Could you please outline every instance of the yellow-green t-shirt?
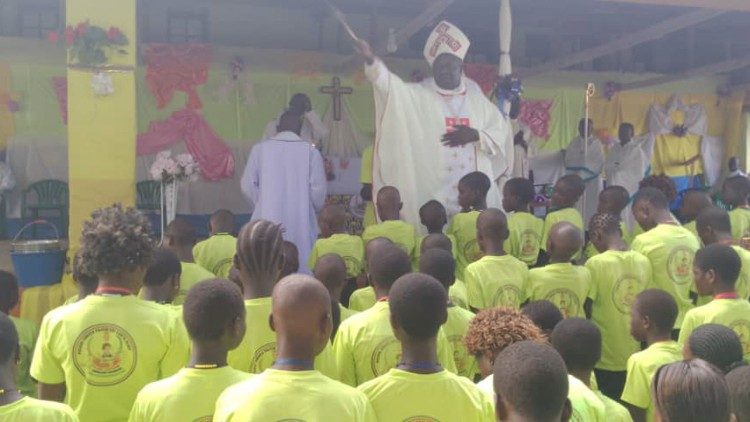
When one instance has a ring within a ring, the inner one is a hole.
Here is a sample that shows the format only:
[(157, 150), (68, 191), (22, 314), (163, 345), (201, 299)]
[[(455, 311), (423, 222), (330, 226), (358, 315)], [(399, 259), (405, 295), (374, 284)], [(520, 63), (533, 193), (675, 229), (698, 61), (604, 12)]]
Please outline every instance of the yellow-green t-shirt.
[[(390, 323), (390, 312), (387, 300), (376, 303), (372, 308), (353, 316), (342, 322), (334, 339), (334, 352), (341, 381), (352, 386), (356, 386), (384, 374), (397, 365), (401, 354), (401, 345), (394, 335)], [(442, 366), (455, 374), (456, 370), (451, 348), (442, 329), (438, 335), (437, 343), (438, 349), (438, 358)]]
[(536, 264), (541, 246), (541, 241), (544, 228), (544, 221), (527, 212), (513, 212), (508, 217), (509, 238), (504, 242), (504, 250), (509, 254), (524, 262), (528, 267)]
[(285, 371), (269, 368), (262, 373), (229, 388), (217, 400), (213, 421), (217, 422), (240, 421), (332, 421), (373, 422), (377, 420), (370, 404), (364, 394), (354, 388), (333, 380), (316, 371)]
[(648, 258), (651, 264), (653, 281), (653, 286), (671, 294), (677, 303), (679, 312), (674, 328), (679, 328), (686, 312), (693, 307), (692, 302), (689, 295), (693, 281), (692, 270), (695, 253), (700, 247), (698, 240), (687, 230), (681, 226), (670, 224), (660, 224), (650, 230), (636, 237), (633, 242), (632, 249), (642, 254)]
[(45, 384), (66, 384), (66, 403), (70, 405), (81, 420), (99, 420), (106, 414), (109, 421), (126, 421), (139, 389), (149, 383), (172, 375), (185, 365), (188, 359), (189, 342), (174, 311), (155, 303), (142, 300), (134, 296), (113, 296), (91, 295), (80, 301), (51, 311), (43, 319), (31, 366), (31, 376)]
[(629, 412), (624, 406), (595, 389), (593, 389), (594, 392), (604, 405), (605, 409), (605, 413), (609, 422), (633, 422), (632, 417)]
[(237, 239), (229, 233), (218, 233), (196, 244), (193, 249), (194, 258), (196, 263), (209, 272), (221, 278), (228, 278), (231, 269), (233, 265), (233, 260), (237, 247)]
[(672, 341), (656, 342), (644, 350), (634, 354), (629, 358), (627, 366), (627, 376), (621, 400), (642, 409), (646, 409), (647, 413), (647, 421), (654, 421), (654, 409), (651, 397), (651, 383), (656, 372), (661, 366), (682, 360), (682, 347), (676, 342)]
[[(633, 227), (633, 230), (631, 235), (631, 239), (635, 239), (638, 235), (645, 233), (645, 232), (638, 222), (636, 221)], [(670, 211), (670, 216), (672, 221), (675, 225), (680, 226), (681, 224), (677, 218)]]
[[(419, 262), (421, 258), (421, 252), (422, 244), (426, 236), (424, 237), (418, 238), (418, 240), (416, 248), (415, 255), (413, 259), (412, 264), (414, 271), (417, 272), (419, 268)], [(451, 253), (455, 260), (458, 255), (458, 251), (457, 242), (454, 236), (446, 233), (446, 237), (451, 241)]]
[(565, 318), (574, 317), (585, 318), (584, 304), (589, 292), (591, 284), (591, 277), (587, 268), (566, 263), (553, 263), (541, 268), (537, 268), (529, 270), (529, 299), (533, 301), (542, 299), (551, 301), (559, 308)]
[(685, 317), (681, 328), (678, 342), (683, 345), (687, 342), (692, 332), (701, 325), (711, 323), (723, 325), (730, 328), (736, 332), (742, 344), (745, 361), (750, 359), (750, 303), (745, 299), (715, 299), (705, 305), (697, 307), (688, 311)]
[(611, 371), (625, 371), (629, 357), (640, 349), (640, 345), (630, 336), (630, 321), (631, 307), (637, 295), (649, 287), (651, 279), (651, 269), (649, 260), (639, 252), (609, 250), (590, 258), (585, 265), (590, 273), (592, 281), (588, 296), (592, 301), (592, 321), (599, 327), (602, 337), (602, 356), (595, 368)]
[(10, 318), (14, 324), (19, 338), (19, 361), (17, 369), (16, 379), (17, 387), (20, 393), (26, 396), (36, 397), (36, 384), (30, 375), (29, 371), (34, 350), (37, 339), (39, 333), (39, 329), (35, 323), (31, 321), (10, 316)]
[(376, 294), (372, 286), (367, 286), (362, 288), (355, 290), (350, 297), (349, 304), (349, 309), (354, 311), (361, 312), (370, 309), (377, 301)]
[(56, 402), (39, 400), (29, 397), (24, 397), (19, 400), (6, 405), (0, 406), (0, 419), (4, 422), (29, 422), (33, 421), (42, 422), (78, 422), (79, 419), (70, 407), (64, 404)]
[[(572, 224), (579, 229), (584, 230), (584, 226), (582, 217), (579, 211), (575, 208), (570, 207), (568, 208), (564, 208), (548, 213), (545, 218), (543, 232), (540, 246), (541, 250), (546, 250), (550, 232), (554, 225), (561, 222), (567, 222)], [(575, 258), (579, 257), (581, 253), (577, 253), (574, 257)]]
[(329, 254), (335, 254), (341, 257), (344, 261), (346, 265), (348, 278), (357, 278), (361, 273), (363, 268), (364, 258), (364, 245), (361, 237), (346, 234), (334, 234), (331, 237), (317, 240), (310, 254), (308, 265), (311, 270), (315, 267), (320, 257)]
[(468, 265), (465, 271), (465, 279), (469, 304), (471, 308), (481, 310), (494, 307), (508, 307), (517, 309), (528, 299), (528, 268), (526, 264), (513, 256), (509, 255), (502, 256), (485, 256), (477, 261)]
[(358, 311), (352, 310), (346, 307), (339, 303), (340, 315), (340, 321), (343, 321), (354, 315), (355, 315), (359, 312)]
[(376, 238), (383, 237), (388, 239), (405, 250), (412, 260), (416, 255), (416, 251), (418, 240), (416, 229), (411, 225), (401, 220), (390, 220), (378, 224), (367, 227), (362, 234), (362, 239), (365, 245), (370, 241)]
[(235, 384), (248, 379), (251, 375), (226, 366), (221, 368), (207, 369), (183, 368), (176, 374), (168, 378), (148, 384), (139, 393), (130, 414), (129, 422), (146, 422), (176, 420), (174, 421), (209, 421), (213, 416), (216, 401), (223, 391)]
[[(276, 356), (276, 336), (269, 326), (269, 317), (272, 312), (272, 297), (265, 297), (245, 300), (246, 318), (246, 331), (242, 341), (238, 347), (229, 352), (227, 360), (229, 365), (235, 369), (253, 374), (257, 374), (272, 366)], [(338, 379), (338, 372), (336, 368), (334, 358), (330, 344), (328, 344), (322, 352), (315, 358), (315, 369), (334, 379)]]
[(568, 397), (572, 406), (572, 414), (571, 421), (602, 422), (608, 420), (604, 403), (600, 400), (596, 393), (580, 380), (572, 375), (568, 375), (569, 387)]
[(468, 298), (468, 294), (467, 290), (466, 285), (462, 280), (456, 279), (453, 285), (449, 287), (448, 294), (449, 298), (453, 304), (464, 309), (469, 310)]
[(383, 421), (460, 421), (495, 422), (494, 403), (479, 388), (470, 381), (444, 370), (429, 374), (418, 374), (396, 369), (392, 369), (385, 374), (358, 387), (368, 398), (373, 407), (378, 420)]
[(180, 305), (184, 302), (186, 295), (189, 289), (196, 284), (202, 281), (215, 278), (215, 275), (198, 264), (197, 263), (181, 262), (181, 266), (182, 272), (180, 278), (180, 286), (179, 291), (173, 301), (173, 304)]
[(736, 240), (740, 240), (744, 237), (750, 237), (750, 209), (744, 208), (736, 208), (728, 212), (729, 213), (732, 237)]
[(741, 271), (735, 286), (735, 290), (740, 298), (747, 300), (750, 296), (750, 251), (747, 250), (739, 246), (734, 245), (733, 248), (738, 254), (741, 260)]
[(471, 263), (479, 259), (482, 254), (477, 239), (477, 233), (476, 224), (480, 211), (471, 211), (457, 214), (451, 220), (446, 231), (447, 235), (453, 236), (457, 248), (456, 265), (456, 273), (457, 277), (463, 280), (465, 268)]
[(450, 306), (448, 309), (448, 315), (446, 323), (442, 327), (444, 332), (452, 348), (454, 362), (457, 370), (457, 374), (468, 378), (472, 381), (477, 368), (476, 359), (467, 350), (463, 340), (470, 324), (475, 315), (471, 312), (457, 306)]
[(692, 233), (696, 238), (700, 240), (700, 238), (697, 231), (697, 224), (695, 220), (692, 221), (684, 224), (681, 226), (683, 227)]

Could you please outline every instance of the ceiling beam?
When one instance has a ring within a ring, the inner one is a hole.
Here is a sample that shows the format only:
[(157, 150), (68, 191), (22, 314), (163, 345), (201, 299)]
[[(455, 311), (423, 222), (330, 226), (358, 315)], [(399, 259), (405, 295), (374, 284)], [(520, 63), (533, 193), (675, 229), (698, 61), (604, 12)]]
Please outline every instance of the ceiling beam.
[(750, 1), (744, 0), (597, 0), (601, 2), (614, 3), (624, 3), (643, 4), (665, 6), (673, 6), (696, 7), (712, 9), (739, 11), (750, 11)]
[(680, 74), (672, 75), (665, 75), (645, 80), (623, 84), (621, 86), (621, 91), (641, 89), (686, 79), (709, 76), (717, 74), (729, 72), (750, 66), (750, 55), (742, 57), (728, 60), (692, 69)]
[(597, 46), (572, 53), (540, 65), (529, 68), (518, 74), (522, 77), (528, 77), (564, 69), (585, 62), (642, 44), (646, 42), (662, 38), (666, 35), (711, 19), (727, 12), (722, 11), (698, 9), (663, 21), (635, 32), (616, 37), (614, 40)]

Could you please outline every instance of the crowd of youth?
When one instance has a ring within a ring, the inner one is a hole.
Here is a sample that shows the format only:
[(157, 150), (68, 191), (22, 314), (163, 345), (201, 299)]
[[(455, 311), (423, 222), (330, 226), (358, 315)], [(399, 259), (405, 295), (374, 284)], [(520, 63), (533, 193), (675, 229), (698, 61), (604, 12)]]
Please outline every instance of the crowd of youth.
[(503, 211), (485, 206), (490, 179), (478, 171), (464, 176), (459, 185), (461, 212), (448, 221), (443, 204), (430, 200), (419, 211), (428, 236), (419, 237), (416, 228), (399, 219), (402, 202), (397, 188), (385, 187), (374, 198), (381, 223), (367, 227), (361, 237), (346, 233), (347, 212), (337, 206), (327, 206), (320, 215), (321, 236), (309, 257), (314, 277), (295, 273), (299, 264), (295, 245), (284, 241), (282, 226), (263, 220), (249, 222), (233, 237), (234, 215), (220, 210), (210, 217), (210, 238), (197, 243), (193, 227), (179, 218), (169, 225), (163, 246), (156, 248), (146, 218), (136, 210), (115, 205), (95, 211), (84, 226), (73, 268), (80, 294), (45, 316), (41, 326), (8, 315), (18, 301), (18, 287), (12, 273), (0, 272), (0, 421), (270, 421), (274, 420), (351, 421), (441, 420), (446, 421), (750, 421), (750, 331), (750, 253), (738, 245), (750, 230), (750, 180), (742, 176), (726, 179), (721, 193), (731, 212), (714, 206), (707, 193), (696, 190), (685, 193), (679, 221), (668, 208), (675, 191), (664, 178), (645, 178), (631, 206), (637, 224), (632, 234), (620, 220), (631, 195), (619, 186), (605, 188), (584, 236), (584, 222), (576, 207), (585, 187), (578, 175), (563, 176), (555, 185), (550, 211), (543, 221), (530, 212), (535, 190), (528, 179), (511, 179), (503, 189)]

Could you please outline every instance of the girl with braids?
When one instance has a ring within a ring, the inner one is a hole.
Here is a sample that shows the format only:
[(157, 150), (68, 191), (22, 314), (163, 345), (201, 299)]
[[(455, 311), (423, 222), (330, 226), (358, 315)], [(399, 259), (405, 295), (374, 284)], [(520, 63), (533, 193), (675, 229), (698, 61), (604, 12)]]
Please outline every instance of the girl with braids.
[(688, 360), (697, 358), (702, 359), (714, 365), (725, 374), (729, 372), (735, 368), (744, 364), (743, 357), (743, 349), (738, 336), (733, 330), (725, 326), (717, 324), (710, 323), (700, 326), (691, 333), (683, 350), (684, 358)]
[(611, 399), (619, 400), (625, 384), (628, 357), (640, 350), (639, 343), (630, 336), (630, 310), (636, 296), (648, 287), (651, 277), (651, 268), (649, 260), (640, 253), (630, 250), (624, 240), (619, 216), (607, 213), (598, 213), (593, 216), (589, 225), (590, 242), (599, 253), (588, 259), (585, 265), (590, 271), (592, 283), (585, 306), (586, 313), (598, 327), (602, 335), (602, 355), (594, 370), (600, 390)]
[[(272, 310), (272, 292), (281, 275), (285, 260), (284, 251), (284, 243), (281, 226), (265, 220), (255, 220), (242, 227), (237, 240), (237, 250), (234, 261), (242, 287), (246, 312), (246, 321), (247, 329), (240, 345), (228, 354), (228, 363), (232, 368), (251, 373), (259, 373), (273, 365), (276, 357), (276, 337), (269, 325), (269, 316)], [(336, 368), (330, 343), (315, 359), (315, 369), (334, 379), (338, 379), (338, 372)]]
[(82, 230), (80, 256), (81, 271), (99, 279), (94, 293), (74, 303), (51, 311), (43, 319), (30, 370), (31, 376), (37, 380), (40, 399), (59, 401), (65, 400), (74, 410), (81, 420), (126, 420), (139, 390), (147, 384), (175, 373), (187, 363), (189, 346), (187, 337), (181, 322), (171, 309), (155, 303), (141, 300), (135, 294), (140, 288), (147, 268), (151, 261), (154, 244), (147, 219), (136, 210), (117, 205), (93, 211), (91, 219), (85, 222)]

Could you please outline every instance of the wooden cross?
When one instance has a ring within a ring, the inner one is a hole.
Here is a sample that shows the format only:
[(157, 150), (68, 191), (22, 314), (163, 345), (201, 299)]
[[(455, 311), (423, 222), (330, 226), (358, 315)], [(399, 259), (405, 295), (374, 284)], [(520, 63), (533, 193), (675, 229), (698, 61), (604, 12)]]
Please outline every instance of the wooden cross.
[(349, 87), (342, 87), (341, 85), (340, 78), (336, 76), (332, 77), (332, 82), (330, 86), (326, 86), (320, 87), (320, 92), (324, 94), (328, 94), (332, 96), (333, 104), (333, 117), (335, 121), (341, 121), (341, 101), (342, 95), (349, 94), (353, 94), (353, 88)]

